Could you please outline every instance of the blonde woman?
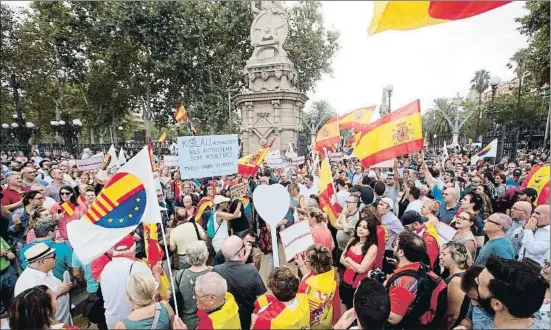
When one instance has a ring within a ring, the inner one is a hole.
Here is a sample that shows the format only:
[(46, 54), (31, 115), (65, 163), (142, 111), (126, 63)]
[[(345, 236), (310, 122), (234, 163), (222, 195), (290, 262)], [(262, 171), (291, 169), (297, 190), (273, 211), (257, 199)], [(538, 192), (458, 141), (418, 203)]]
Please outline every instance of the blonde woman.
[(435, 201), (431, 200), (428, 200), (423, 203), (421, 210), (421, 215), (427, 218), (428, 219), (427, 223), (431, 225), (435, 228), (438, 228), (439, 220), (435, 215), (439, 208), (439, 203)]
[(174, 315), (172, 308), (166, 301), (156, 302), (156, 287), (155, 282), (151, 278), (139, 273), (131, 276), (126, 283), (126, 289), (128, 297), (132, 305), (132, 310), (128, 316), (115, 324), (115, 329), (169, 329), (171, 320)]

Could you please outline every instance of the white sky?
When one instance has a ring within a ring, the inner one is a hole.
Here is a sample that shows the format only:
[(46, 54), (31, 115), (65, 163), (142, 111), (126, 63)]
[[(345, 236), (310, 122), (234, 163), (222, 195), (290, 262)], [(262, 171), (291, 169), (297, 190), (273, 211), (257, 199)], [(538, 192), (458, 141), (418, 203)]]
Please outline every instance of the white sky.
[(388, 84), (393, 84), (394, 88), (391, 101), (393, 111), (419, 97), (422, 109), (431, 108), (434, 98), (445, 97), (455, 97), (458, 92), (465, 97), (469, 91), (470, 81), (478, 69), (486, 69), (493, 75), (501, 76), (502, 81), (512, 79), (514, 74), (505, 67), (509, 58), (519, 49), (526, 45), (526, 38), (516, 30), (518, 25), (514, 18), (524, 16), (524, 2), (514, 2), (481, 15), (462, 20), (409, 31), (389, 31), (369, 36), (367, 30), (371, 22), (374, 3), (362, 1), (325, 1), (323, 5), (323, 13), (327, 26), (332, 26), (340, 32), (341, 48), (334, 58), (333, 65), (333, 77), (325, 76), (317, 85), (314, 93), (309, 93), (310, 100), (306, 107), (314, 100), (328, 100), (338, 113), (344, 113), (363, 106), (374, 105), (380, 106), (382, 98), (382, 89)]
[[(485, 69), (498, 76), (504, 81), (513, 78), (513, 73), (505, 67), (509, 58), (520, 48), (526, 46), (526, 38), (517, 31), (516, 18), (524, 15), (524, 1), (514, 2), (478, 16), (467, 19), (409, 31), (390, 31), (368, 36), (367, 30), (372, 18), (373, 2), (361, 1), (324, 1), (322, 9), (326, 25), (339, 30), (341, 48), (333, 59), (333, 77), (326, 75), (318, 83), (314, 92), (308, 94), (310, 100), (306, 105), (306, 110), (313, 100), (326, 100), (341, 114), (363, 106), (374, 105), (380, 106), (382, 98), (382, 88), (388, 84), (393, 84), (394, 88), (390, 106), (394, 109), (420, 98), (422, 109), (431, 108), (434, 98), (445, 97), (466, 96), (475, 71)], [(9, 1), (12, 6), (28, 6), (29, 1)]]

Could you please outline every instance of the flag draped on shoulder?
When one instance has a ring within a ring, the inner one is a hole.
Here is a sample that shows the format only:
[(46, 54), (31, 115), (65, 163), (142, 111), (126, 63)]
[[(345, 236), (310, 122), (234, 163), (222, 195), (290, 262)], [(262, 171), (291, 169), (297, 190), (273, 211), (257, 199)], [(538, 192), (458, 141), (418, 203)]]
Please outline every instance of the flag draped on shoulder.
[(336, 192), (332, 180), (331, 171), (328, 158), (327, 156), (322, 162), (320, 169), (320, 174), (318, 190), (319, 188), (319, 200), (320, 208), (324, 211), (333, 226), (336, 221), (342, 210), (336, 199)]
[(268, 143), (259, 149), (254, 153), (241, 158), (238, 161), (238, 174), (246, 176), (251, 176), (255, 175), (260, 165), (264, 160), (273, 143), (275, 140), (275, 138)]
[(174, 119), (179, 123), (181, 123), (186, 120), (188, 116), (186, 111), (182, 103), (180, 103), (177, 108), (175, 113), (174, 114)]
[(316, 148), (320, 148), (328, 146), (331, 146), (336, 143), (340, 143), (340, 137), (339, 122), (335, 116), (328, 121), (322, 127), (316, 134)]
[(536, 190), (538, 194), (535, 203), (536, 205), (540, 205), (545, 204), (549, 200), (550, 194), (550, 175), (551, 173), (549, 164), (544, 165), (538, 165), (534, 166), (524, 181), (521, 186), (522, 189), (527, 188), (532, 188)]
[(86, 265), (112, 247), (125, 236), (132, 232), (141, 222), (156, 223), (160, 222), (160, 210), (154, 187), (152, 172), (149, 167), (143, 165), (149, 162), (148, 150), (145, 146), (139, 153), (118, 170), (105, 186), (83, 217), (79, 220), (70, 222), (67, 226), (68, 237), (73, 248), (80, 260)]
[(423, 149), (422, 121), (420, 111), (420, 102), (417, 100), (385, 116), (368, 125), (365, 129), (365, 131), (354, 149), (354, 153), (366, 168), (376, 164), (405, 154), (417, 152)]
[(369, 35), (371, 35), (389, 30), (410, 30), (472, 17), (505, 5), (512, 1), (374, 1), (374, 6), (372, 22), (368, 30)]

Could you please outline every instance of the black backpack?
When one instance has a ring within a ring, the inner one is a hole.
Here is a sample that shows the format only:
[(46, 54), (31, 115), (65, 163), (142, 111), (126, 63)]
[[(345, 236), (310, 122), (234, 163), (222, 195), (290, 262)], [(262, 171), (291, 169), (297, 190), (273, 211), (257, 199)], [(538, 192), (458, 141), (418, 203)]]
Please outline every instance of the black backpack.
[(389, 325), (390, 328), (416, 329), (436, 329), (440, 327), (447, 309), (447, 286), (444, 280), (432, 271), (425, 265), (422, 262), (419, 270), (406, 270), (395, 274), (390, 277), (386, 284), (387, 290), (390, 290), (391, 285), (399, 278), (403, 276), (410, 276), (416, 278), (418, 282), (417, 287), (416, 296), (407, 313), (399, 324), (393, 326)]

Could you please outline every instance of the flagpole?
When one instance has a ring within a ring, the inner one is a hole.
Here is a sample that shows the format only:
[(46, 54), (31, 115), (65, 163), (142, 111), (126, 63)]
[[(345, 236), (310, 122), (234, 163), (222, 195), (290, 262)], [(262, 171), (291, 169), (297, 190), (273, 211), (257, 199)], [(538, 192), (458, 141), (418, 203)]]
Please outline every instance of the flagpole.
[[(331, 172), (331, 166), (329, 157), (327, 152), (326, 147), (323, 147), (323, 149), (325, 153), (326, 157), (328, 161), (330, 177), (331, 184), (333, 189), (334, 193), (337, 194), (337, 191), (333, 181), (333, 174)], [(321, 169), (320, 167), (320, 171), (321, 173)]]
[[(175, 287), (174, 278), (172, 274), (171, 263), (171, 261), (168, 249), (168, 245), (166, 240), (165, 231), (164, 225), (162, 219), (160, 222), (162, 235), (163, 239), (165, 252), (167, 257), (167, 266), (169, 274), (172, 289), (173, 301), (174, 299), (175, 314), (179, 316), (178, 312), (178, 308), (176, 295), (175, 291), (176, 291)], [(164, 211), (166, 216), (167, 215), (168, 215), (166, 211)]]

